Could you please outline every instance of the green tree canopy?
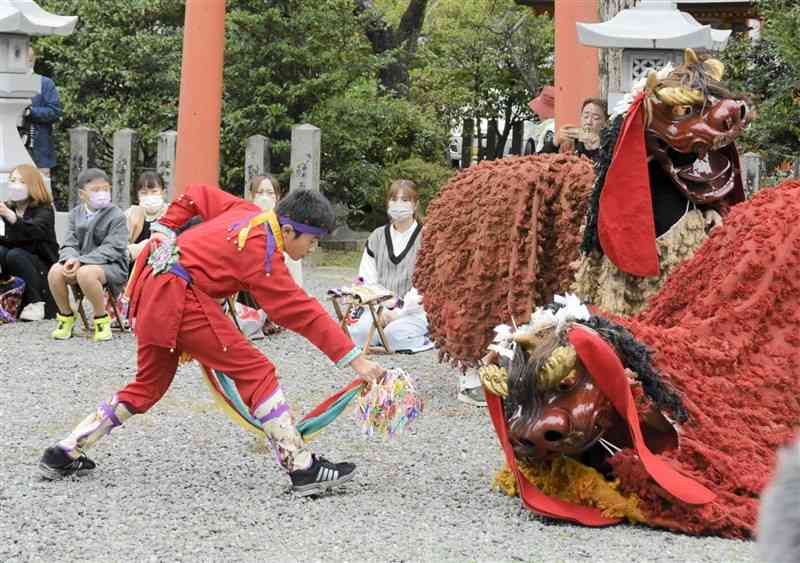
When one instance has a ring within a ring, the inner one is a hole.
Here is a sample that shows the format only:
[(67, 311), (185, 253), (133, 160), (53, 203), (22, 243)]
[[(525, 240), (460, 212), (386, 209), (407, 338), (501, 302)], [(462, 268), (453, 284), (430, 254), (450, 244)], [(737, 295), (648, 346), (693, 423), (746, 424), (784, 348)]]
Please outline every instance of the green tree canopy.
[[(514, 123), (533, 117), (525, 104), (545, 86), (552, 82), (554, 35), (552, 20), (547, 16), (535, 16), (530, 8), (518, 6), (512, 0), (441, 0), (429, 10), (418, 62), (413, 74), (412, 88), (415, 98), (420, 104), (431, 108), (454, 125), (465, 118), (486, 119), (499, 118), (504, 120), (505, 128), (498, 132), (500, 153)], [(498, 155), (486, 155), (492, 159)]]
[(800, 45), (797, 41), (797, 31), (800, 27), (800, 5), (790, 0), (760, 0), (759, 9), (764, 21), (761, 40), (754, 42), (745, 36), (735, 38), (721, 56), (726, 63), (728, 80), (736, 89), (750, 94), (757, 109), (756, 117), (743, 136), (741, 146), (743, 150), (756, 152), (765, 157), (768, 170), (771, 174), (777, 167), (800, 158)]

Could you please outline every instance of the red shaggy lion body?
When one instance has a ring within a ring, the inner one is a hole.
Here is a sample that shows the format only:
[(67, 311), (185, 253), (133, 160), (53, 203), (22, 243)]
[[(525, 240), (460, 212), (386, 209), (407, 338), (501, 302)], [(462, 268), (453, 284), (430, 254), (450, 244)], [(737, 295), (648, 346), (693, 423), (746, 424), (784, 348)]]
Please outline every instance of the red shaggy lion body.
[(527, 318), (535, 305), (550, 300), (554, 293), (568, 286), (574, 273), (570, 265), (577, 258), (581, 239), (580, 230), (595, 177), (591, 162), (585, 158), (565, 155), (537, 155), (484, 162), (459, 174), (448, 183), (428, 208), (421, 249), (417, 259), (414, 283), (424, 297), (424, 305), (431, 322), (431, 334), (443, 357), (467, 364), (475, 363), (483, 354), (492, 336), (492, 329), (502, 320)]
[(800, 421), (800, 283), (800, 257), (800, 182), (792, 181), (759, 193), (753, 200), (736, 206), (722, 227), (718, 227), (691, 260), (679, 267), (643, 313), (623, 323), (654, 351), (654, 361), (661, 374), (680, 392), (690, 417), (680, 430), (680, 448), (662, 454), (684, 473), (692, 476), (717, 494), (717, 501), (698, 509), (677, 503), (666, 504), (632, 452), (626, 450), (611, 460), (624, 488), (639, 495), (652, 524), (691, 533), (741, 537), (751, 536), (756, 520), (759, 494), (766, 485), (776, 461), (776, 448), (789, 442)]

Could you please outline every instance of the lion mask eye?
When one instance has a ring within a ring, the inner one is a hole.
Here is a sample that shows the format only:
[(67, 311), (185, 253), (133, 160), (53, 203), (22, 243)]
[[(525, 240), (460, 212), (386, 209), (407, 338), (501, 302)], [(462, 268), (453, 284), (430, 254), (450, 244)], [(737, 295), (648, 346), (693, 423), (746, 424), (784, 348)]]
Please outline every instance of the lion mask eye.
[(693, 111), (693, 107), (690, 105), (675, 105), (672, 109), (673, 116), (678, 117), (684, 117), (690, 115)]

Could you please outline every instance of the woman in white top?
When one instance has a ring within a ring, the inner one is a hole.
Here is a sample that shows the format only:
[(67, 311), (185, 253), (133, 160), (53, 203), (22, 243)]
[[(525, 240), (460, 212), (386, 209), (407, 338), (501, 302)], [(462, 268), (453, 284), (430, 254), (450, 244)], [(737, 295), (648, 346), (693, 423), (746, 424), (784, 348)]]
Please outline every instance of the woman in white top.
[[(433, 344), (428, 335), (428, 322), (418, 293), (412, 285), (417, 253), (421, 242), (422, 223), (419, 213), (419, 199), (415, 184), (409, 180), (396, 180), (390, 185), (387, 196), (387, 212), (390, 222), (372, 232), (366, 244), (360, 265), (359, 274), (365, 284), (381, 286), (393, 292), (396, 298), (387, 303), (380, 320), (392, 351), (417, 352), (432, 348)], [(365, 345), (372, 318), (366, 311), (353, 326), (349, 327), (350, 334), (356, 344), (361, 346)], [(373, 344), (380, 343), (376, 330), (373, 336)]]
[[(260, 175), (252, 178), (246, 196), (251, 201), (252, 201), (264, 211), (272, 211), (280, 199), (285, 195), (276, 179), (270, 175)], [(303, 287), (302, 261), (293, 259), (284, 253), (285, 262), (290, 273), (298, 286)]]

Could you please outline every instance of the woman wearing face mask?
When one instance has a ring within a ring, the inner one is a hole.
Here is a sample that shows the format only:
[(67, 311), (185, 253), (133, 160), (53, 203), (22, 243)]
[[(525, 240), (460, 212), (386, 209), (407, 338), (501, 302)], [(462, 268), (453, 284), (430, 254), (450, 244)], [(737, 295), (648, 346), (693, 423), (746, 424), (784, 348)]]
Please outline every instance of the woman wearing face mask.
[(52, 199), (46, 187), (41, 173), (33, 166), (26, 164), (16, 167), (9, 176), (8, 193), (9, 202), (0, 202), (0, 215), (2, 219), (0, 227), (0, 272), (23, 278), (25, 285), (25, 292), (23, 296), (23, 309), (20, 315), (21, 320), (35, 321), (45, 318), (45, 302), (47, 298), (47, 272), (58, 257), (58, 244), (56, 238), (54, 212), (52, 205)]
[[(421, 217), (419, 213), (419, 199), (415, 184), (409, 180), (400, 179), (391, 183), (387, 197), (387, 213), (390, 220), (388, 224), (373, 231), (368, 239), (359, 268), (359, 276), (368, 284), (381, 286), (393, 292), (397, 299), (388, 303), (380, 319), (389, 345), (393, 351), (408, 352), (419, 352), (434, 347), (428, 336), (428, 322), (418, 293), (412, 286), (412, 279), (415, 267), (417, 252), (421, 243)], [(360, 346), (365, 345), (371, 321), (371, 315), (362, 314), (357, 323), (349, 328), (353, 341)], [(378, 337), (375, 333), (373, 344), (379, 344)]]
[[(252, 178), (249, 187), (248, 194), (248, 198), (265, 211), (272, 211), (278, 202), (285, 195), (281, 187), (276, 178), (270, 175), (260, 175)], [(302, 288), (303, 284), (302, 261), (293, 259), (284, 253), (285, 262), (290, 273), (297, 284)]]
[(50, 289), (59, 311), (56, 317), (58, 322), (57, 328), (52, 332), (52, 338), (61, 340), (71, 338), (76, 318), (70, 308), (67, 285), (77, 284), (91, 304), (94, 312), (94, 341), (100, 341), (112, 339), (110, 319), (105, 312), (103, 289), (106, 285), (120, 287), (126, 283), (128, 272), (128, 232), (125, 216), (119, 207), (111, 203), (110, 180), (103, 170), (91, 168), (80, 173), (77, 181), (81, 203), (70, 211), (67, 230), (61, 247), (57, 263), (51, 267), (48, 277)]
[(130, 207), (125, 213), (129, 235), (128, 240), (128, 252), (130, 263), (134, 261), (149, 240), (150, 236), (150, 225), (161, 217), (165, 212), (168, 206), (165, 197), (165, 189), (160, 175), (152, 171), (146, 171), (139, 176), (136, 186), (136, 191), (139, 204)]

